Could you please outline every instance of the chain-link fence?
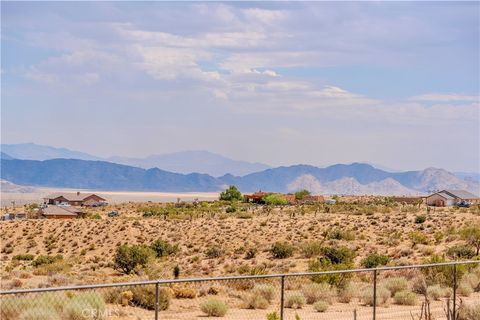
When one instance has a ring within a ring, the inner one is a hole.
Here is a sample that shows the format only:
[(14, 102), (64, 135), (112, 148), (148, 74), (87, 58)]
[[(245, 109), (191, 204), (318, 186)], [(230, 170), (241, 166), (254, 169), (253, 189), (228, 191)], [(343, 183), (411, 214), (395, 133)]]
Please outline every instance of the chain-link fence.
[(4, 291), (0, 292), (0, 319), (5, 320), (97, 320), (110, 319), (123, 320), (196, 319), (210, 316), (228, 319), (264, 319), (268, 320), (299, 319), (350, 320), (361, 319), (398, 320), (402, 319), (417, 320), (480, 320), (480, 260), (422, 265), (368, 269), (343, 270), (308, 273), (230, 277), (150, 281), (127, 283)]

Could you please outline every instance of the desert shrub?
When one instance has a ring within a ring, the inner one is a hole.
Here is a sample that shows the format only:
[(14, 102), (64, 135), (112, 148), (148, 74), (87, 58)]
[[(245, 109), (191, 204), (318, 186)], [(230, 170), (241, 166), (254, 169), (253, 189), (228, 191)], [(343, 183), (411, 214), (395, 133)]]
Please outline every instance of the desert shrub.
[(388, 289), (391, 293), (392, 297), (393, 296), (398, 292), (407, 290), (409, 287), (409, 283), (407, 279), (403, 277), (391, 277), (393, 278), (388, 278), (383, 282), (383, 286)]
[[(453, 282), (454, 273), (453, 272), (453, 268), (450, 266), (438, 266), (440, 267), (422, 268), (421, 271), (425, 278), (426, 285), (442, 284), (446, 286), (450, 286)], [(445, 262), (445, 258), (437, 255), (433, 255), (428, 259), (424, 260), (423, 263), (429, 264)], [(461, 279), (468, 269), (468, 265), (457, 265), (456, 269), (457, 271), (458, 278)]]
[(301, 190), (300, 190), (296, 192), (295, 193), (295, 199), (298, 200), (303, 200), (305, 196), (309, 196), (311, 194), (310, 191), (306, 190), (307, 189), (303, 189)]
[(15, 260), (30, 261), (34, 260), (34, 256), (31, 254), (20, 254), (13, 256), (13, 258), (11, 259)]
[(439, 300), (442, 298), (450, 296), (451, 292), (449, 288), (444, 288), (439, 285), (432, 285), (434, 286), (429, 286), (427, 289), (427, 295), (431, 298), (438, 301)]
[(468, 283), (474, 290), (475, 291), (480, 290), (480, 277), (478, 276), (474, 273), (468, 273), (463, 276), (461, 281), (464, 282)]
[(17, 319), (22, 320), (59, 320), (61, 319), (58, 313), (53, 310), (46, 308), (39, 307), (35, 307), (33, 308), (29, 308), (21, 313), (20, 317)]
[(173, 245), (167, 242), (160, 239), (158, 239), (151, 243), (150, 248), (155, 252), (157, 257), (162, 257), (172, 255), (178, 252), (179, 251), (178, 244)]
[(234, 206), (230, 206), (226, 208), (225, 211), (227, 213), (233, 213), (237, 211), (235, 207)]
[(425, 222), (426, 220), (426, 215), (417, 215), (415, 218), (415, 223), (417, 224), (421, 224)]
[[(391, 294), (389, 290), (382, 286), (378, 286), (377, 289), (377, 305), (386, 305), (388, 302), (390, 298)], [(365, 305), (369, 306), (373, 306), (373, 286), (370, 286), (366, 288), (361, 292), (361, 300)]]
[(287, 243), (276, 242), (272, 247), (270, 251), (273, 257), (277, 259), (282, 259), (290, 257), (293, 255), (293, 250), (294, 250), (293, 246), (292, 246)]
[(68, 301), (64, 308), (63, 312), (67, 320), (97, 320), (104, 319), (105, 309), (105, 302), (102, 297), (98, 294), (93, 292), (87, 292), (76, 295)]
[(480, 319), (480, 303), (476, 302), (478, 303), (463, 303), (460, 307), (459, 309), (458, 320), (476, 320)]
[(346, 247), (323, 247), (321, 250), (321, 256), (329, 260), (332, 264), (352, 264), (355, 257), (355, 252)]
[(122, 245), (117, 248), (115, 256), (113, 261), (116, 268), (127, 274), (134, 270), (138, 266), (146, 266), (150, 259), (156, 255), (155, 251), (148, 247), (143, 245), (134, 245), (130, 246), (126, 245)]
[(205, 253), (208, 258), (212, 259), (221, 257), (224, 253), (223, 249), (220, 246), (216, 245), (212, 245), (208, 247)]
[[(311, 260), (308, 267), (311, 272), (331, 271), (338, 270), (342, 270), (351, 268), (352, 264), (342, 264), (344, 263), (337, 264), (333, 264), (329, 259), (323, 258)], [(316, 275), (311, 277), (311, 281), (318, 283), (328, 283), (333, 286), (343, 287), (348, 280), (352, 277), (352, 273), (337, 273), (333, 274)]]
[(412, 292), (407, 290), (402, 290), (404, 291), (400, 291), (396, 292), (393, 298), (395, 304), (404, 305), (415, 305), (417, 301), (417, 296), (416, 294)]
[[(152, 286), (139, 286), (131, 289), (133, 296), (131, 300), (134, 305), (141, 307), (145, 309), (151, 310), (155, 309), (155, 288)], [(160, 287), (159, 290), (159, 310), (168, 310), (172, 296), (172, 292), (170, 288)]]
[(325, 283), (312, 283), (303, 286), (301, 291), (306, 300), (306, 304), (313, 304), (320, 300), (331, 302), (335, 294), (335, 288), (332, 288), (329, 284)]
[(268, 302), (271, 302), (275, 294), (275, 289), (272, 285), (264, 284), (258, 284), (260, 285), (255, 285), (254, 290), (254, 292), (260, 295), (265, 298)]
[(197, 294), (197, 290), (194, 288), (187, 286), (180, 285), (178, 286), (174, 286), (172, 289), (174, 297), (178, 299), (192, 299), (196, 298)]
[(49, 276), (62, 273), (67, 273), (69, 272), (71, 268), (71, 264), (70, 264), (62, 259), (59, 259), (52, 263), (44, 264), (42, 264), (38, 266), (33, 270), (33, 274), (38, 275), (49, 275)]
[(224, 191), (220, 193), (220, 200), (229, 201), (236, 201), (234, 200), (241, 201), (243, 198), (241, 192), (239, 191), (237, 187), (232, 185), (233, 186), (230, 186)]
[(48, 264), (52, 264), (61, 260), (63, 260), (63, 256), (59, 255), (53, 256), (45, 255), (41, 255), (36, 258), (36, 259), (32, 261), (32, 266), (37, 267)]
[(212, 298), (202, 303), (200, 306), (201, 311), (205, 313), (208, 316), (218, 317), (222, 317), (227, 313), (228, 309), (227, 305), (222, 301), (217, 299)]
[(409, 234), (409, 237), (412, 243), (412, 247), (414, 247), (419, 244), (423, 244), (424, 245), (428, 244), (428, 240), (427, 236), (423, 233), (419, 231), (414, 231)]
[(312, 257), (320, 255), (322, 251), (322, 243), (318, 241), (313, 241), (303, 244), (301, 247), (301, 251), (303, 255), (307, 258), (312, 258)]
[(328, 310), (329, 304), (327, 302), (320, 300), (315, 303), (313, 307), (318, 312), (324, 312)]
[(457, 245), (452, 247), (451, 247), (446, 251), (447, 256), (453, 259), (470, 259), (474, 257), (475, 255), (475, 251), (471, 247), (464, 245)]
[(343, 286), (338, 293), (338, 301), (342, 303), (350, 303), (353, 298), (355, 297), (358, 290), (358, 286), (357, 288), (353, 283), (349, 282)]
[(387, 264), (390, 260), (388, 256), (383, 255), (375, 253), (369, 255), (361, 261), (361, 265), (365, 268), (375, 268), (379, 266), (383, 266)]
[(257, 292), (254, 292), (246, 294), (242, 297), (244, 308), (249, 309), (267, 309), (269, 305), (269, 301), (263, 296)]
[(273, 311), (275, 312), (268, 313), (266, 317), (267, 320), (280, 320), (280, 317), (277, 312)]
[(338, 240), (342, 240), (351, 241), (355, 240), (355, 234), (352, 232), (347, 230), (339, 229), (341, 228), (336, 228), (332, 230), (327, 234), (328, 239)]
[(469, 297), (474, 291), (470, 283), (463, 281), (461, 281), (458, 286), (457, 288), (457, 292), (460, 296)]
[(285, 300), (285, 307), (287, 308), (300, 309), (305, 305), (306, 301), (305, 297), (300, 293), (292, 293), (288, 295)]

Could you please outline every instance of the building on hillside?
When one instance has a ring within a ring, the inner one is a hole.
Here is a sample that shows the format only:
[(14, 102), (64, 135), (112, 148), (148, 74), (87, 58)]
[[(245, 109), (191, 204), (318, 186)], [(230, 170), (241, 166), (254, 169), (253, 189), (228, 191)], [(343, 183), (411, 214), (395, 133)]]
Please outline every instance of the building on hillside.
[(475, 204), (479, 203), (480, 198), (469, 192), (464, 190), (442, 190), (442, 191), (434, 193), (426, 197), (426, 201), (427, 205), (441, 207), (457, 205), (466, 205)]
[(301, 201), (305, 203), (315, 203), (324, 202), (325, 200), (323, 196), (319, 195), (307, 195), (303, 197)]
[(106, 199), (103, 198), (95, 194), (91, 193), (83, 193), (77, 192), (75, 193), (58, 193), (52, 194), (44, 198), (44, 203), (52, 205), (66, 204), (74, 206), (101, 206), (106, 204)]
[(38, 213), (40, 218), (53, 219), (71, 219), (83, 216), (84, 212), (80, 209), (70, 206), (47, 205), (41, 208)]
[(248, 194), (244, 195), (244, 200), (245, 202), (258, 203), (262, 203), (263, 199), (268, 193), (260, 191), (259, 191), (249, 195)]

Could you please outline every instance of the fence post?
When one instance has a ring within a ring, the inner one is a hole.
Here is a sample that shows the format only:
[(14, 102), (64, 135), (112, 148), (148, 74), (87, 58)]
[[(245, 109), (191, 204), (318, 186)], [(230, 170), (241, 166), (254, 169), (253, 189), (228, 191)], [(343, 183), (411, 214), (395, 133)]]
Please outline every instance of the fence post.
[(156, 282), (155, 287), (155, 320), (158, 320), (159, 302), (159, 284), (160, 283)]
[(456, 320), (456, 307), (457, 283), (457, 266), (455, 263), (453, 266), (453, 311), (452, 320)]
[(284, 302), (285, 284), (285, 276), (282, 275), (281, 278), (281, 289), (280, 306), (280, 320), (283, 320), (284, 318)]
[(373, 274), (373, 283), (374, 281), (373, 288), (373, 320), (376, 320), (376, 314), (377, 296), (377, 269), (374, 269)]

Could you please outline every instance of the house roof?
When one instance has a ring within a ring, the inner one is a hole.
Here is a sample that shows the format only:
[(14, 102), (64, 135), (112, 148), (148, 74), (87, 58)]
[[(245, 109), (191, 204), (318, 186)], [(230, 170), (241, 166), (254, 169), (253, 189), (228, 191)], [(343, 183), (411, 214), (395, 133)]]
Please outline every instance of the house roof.
[(83, 211), (79, 209), (72, 207), (58, 206), (54, 205), (50, 205), (42, 209), (42, 214), (48, 216), (50, 215), (55, 216), (76, 216), (80, 213), (83, 213)]
[(441, 192), (436, 193), (434, 194), (439, 195), (444, 198), (448, 200), (452, 200), (456, 198), (451, 195), (443, 191)]
[(452, 196), (457, 198), (466, 200), (473, 199), (477, 199), (479, 198), (475, 195), (467, 191), (463, 190), (444, 190), (441, 192), (446, 193), (452, 195)]
[(65, 198), (69, 201), (83, 201), (87, 198), (94, 195), (104, 200), (106, 200), (96, 194), (90, 193), (54, 193), (45, 197), (45, 199), (55, 199), (61, 197)]

